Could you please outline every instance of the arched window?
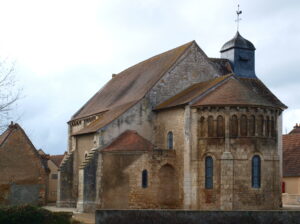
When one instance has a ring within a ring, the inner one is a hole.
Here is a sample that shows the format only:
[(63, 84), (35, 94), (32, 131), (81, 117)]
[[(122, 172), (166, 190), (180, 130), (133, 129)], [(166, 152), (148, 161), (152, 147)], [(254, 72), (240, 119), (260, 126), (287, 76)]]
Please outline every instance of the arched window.
[(266, 120), (265, 135), (267, 137), (269, 137), (270, 133), (270, 120), (268, 116), (267, 115)]
[(218, 116), (217, 119), (217, 137), (224, 137), (225, 135), (225, 127), (224, 118), (222, 116)]
[(248, 127), (247, 122), (247, 117), (246, 115), (242, 115), (241, 117), (240, 126), (240, 132), (241, 136), (247, 136), (247, 131)]
[(259, 156), (257, 155), (255, 155), (252, 159), (252, 187), (255, 188), (260, 188), (261, 184), (261, 160)]
[(264, 119), (263, 115), (260, 115), (258, 118), (258, 125), (257, 123), (258, 128), (257, 126), (258, 130), (257, 128), (258, 134), (259, 136), (263, 136), (264, 124)]
[(249, 132), (250, 136), (255, 136), (255, 125), (256, 127), (255, 120), (255, 116), (253, 115), (251, 115), (249, 121)]
[(201, 117), (199, 123), (199, 136), (201, 137), (205, 137), (205, 125), (204, 127), (205, 123), (204, 125), (205, 119), (204, 117)]
[(208, 118), (208, 137), (214, 137), (214, 123), (213, 118), (214, 117), (210, 116)]
[(147, 188), (148, 186), (148, 171), (147, 170), (143, 170), (142, 173), (142, 186), (143, 188)]
[(173, 149), (173, 133), (172, 132), (168, 132), (167, 139), (168, 149)]
[(238, 119), (236, 115), (233, 115), (230, 120), (230, 137), (237, 137), (238, 135)]
[(213, 187), (213, 160), (211, 156), (207, 156), (205, 159), (205, 188), (208, 189), (212, 189)]

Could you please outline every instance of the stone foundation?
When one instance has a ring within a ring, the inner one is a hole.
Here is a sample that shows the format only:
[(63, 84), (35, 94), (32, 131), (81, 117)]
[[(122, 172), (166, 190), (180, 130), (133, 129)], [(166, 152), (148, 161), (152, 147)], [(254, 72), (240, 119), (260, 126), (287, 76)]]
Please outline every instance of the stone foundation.
[(300, 211), (210, 211), (176, 210), (96, 210), (96, 224), (128, 224), (126, 223), (135, 224), (180, 224), (225, 224), (239, 223), (244, 224), (271, 224), (300, 223)]

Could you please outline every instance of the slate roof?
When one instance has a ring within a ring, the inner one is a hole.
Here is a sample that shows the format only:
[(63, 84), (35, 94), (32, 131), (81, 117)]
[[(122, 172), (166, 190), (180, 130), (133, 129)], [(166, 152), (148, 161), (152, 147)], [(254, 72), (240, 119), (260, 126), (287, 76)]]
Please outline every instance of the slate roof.
[(153, 149), (154, 147), (152, 143), (138, 134), (136, 131), (128, 130), (124, 132), (119, 136), (110, 144), (102, 150), (103, 152), (120, 151), (149, 151)]
[(191, 47), (194, 42), (193, 41), (176, 48), (150, 58), (127, 69), (116, 75), (85, 104), (78, 112), (74, 114), (71, 120), (75, 120), (106, 111), (110, 111), (114, 108), (119, 107), (124, 104), (131, 105), (130, 102), (137, 102), (145, 96), (145, 95), (153, 86), (185, 52), (185, 51)]
[(253, 44), (249, 41), (242, 37), (238, 31), (235, 36), (230, 40), (223, 45), (221, 49), (221, 52), (223, 52), (230, 49), (235, 48), (246, 49), (251, 50), (255, 50), (255, 48)]
[(214, 63), (215, 66), (218, 70), (221, 75), (225, 75), (233, 73), (233, 69), (229, 60), (228, 59), (220, 58), (209, 58), (210, 61)]
[(58, 167), (59, 167), (64, 157), (64, 153), (63, 155), (52, 155), (50, 156), (50, 160)]
[(155, 110), (159, 110), (173, 107), (185, 105), (192, 102), (192, 106), (215, 105), (241, 105), (239, 106), (246, 105), (261, 106), (281, 108), (286, 108), (286, 106), (280, 102), (262, 82), (258, 79), (254, 79), (242, 78), (230, 74), (228, 75), (222, 76), (206, 82), (197, 83), (184, 90), (178, 94), (170, 98), (156, 107)]
[(283, 135), (283, 176), (286, 177), (293, 177), (300, 176), (300, 128), (299, 126), (295, 126), (293, 130), (288, 134), (287, 135)]

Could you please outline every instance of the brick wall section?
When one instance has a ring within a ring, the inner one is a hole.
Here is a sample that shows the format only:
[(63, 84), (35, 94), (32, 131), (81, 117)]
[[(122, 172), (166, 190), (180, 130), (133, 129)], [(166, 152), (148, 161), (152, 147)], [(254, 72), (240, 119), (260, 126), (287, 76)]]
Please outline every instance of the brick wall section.
[(41, 157), (26, 135), (22, 128), (17, 123), (9, 127), (10, 134), (0, 147), (0, 204), (4, 205), (15, 204), (21, 204), (28, 203), (37, 205), (40, 204), (45, 204), (47, 200), (47, 193), (48, 175), (49, 171), (46, 166), (47, 161), (43, 161)]

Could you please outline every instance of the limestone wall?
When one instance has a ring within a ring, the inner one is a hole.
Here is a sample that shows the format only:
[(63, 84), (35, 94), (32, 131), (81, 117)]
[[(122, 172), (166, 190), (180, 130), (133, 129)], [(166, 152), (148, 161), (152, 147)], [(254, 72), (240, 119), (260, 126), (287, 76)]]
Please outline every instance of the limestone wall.
[[(279, 208), (281, 203), (280, 166), (278, 150), (276, 130), (277, 126), (276, 124), (278, 112), (275, 110), (270, 110), (255, 108), (208, 108), (199, 110), (199, 160), (200, 168), (199, 175), (200, 197), (200, 209), (233, 209), (237, 210), (242, 209), (274, 209)], [(258, 155), (261, 159), (261, 186), (257, 188), (252, 187), (252, 159), (254, 155)], [(213, 185), (213, 189), (205, 189), (205, 156), (211, 156), (214, 162)], [(237, 136), (232, 136), (230, 124), (233, 115), (237, 116)], [(218, 116), (222, 116), (224, 120), (224, 131), (223, 135), (218, 136)], [(264, 125), (259, 125), (258, 121), (262, 115)], [(242, 116), (246, 116), (246, 123), (243, 125)], [(255, 116), (255, 122), (251, 123), (252, 116)], [(275, 123), (271, 124), (271, 117)], [(212, 118), (211, 123), (208, 117)], [(209, 133), (211, 128), (212, 134)], [(246, 135), (242, 134), (246, 132)]]
[(149, 96), (151, 100), (151, 104), (155, 106), (161, 103), (171, 97), (175, 95), (195, 83), (206, 81), (219, 76), (218, 72), (208, 59), (204, 52), (195, 45), (197, 44), (193, 44), (185, 54), (181, 58), (156, 84), (150, 91)]

